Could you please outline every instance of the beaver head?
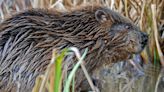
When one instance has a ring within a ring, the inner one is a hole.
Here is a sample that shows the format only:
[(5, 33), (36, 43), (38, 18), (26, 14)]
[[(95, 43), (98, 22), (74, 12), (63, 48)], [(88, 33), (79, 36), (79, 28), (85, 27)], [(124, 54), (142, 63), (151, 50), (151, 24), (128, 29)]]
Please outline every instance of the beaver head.
[[(95, 25), (91, 26), (95, 29), (90, 32), (95, 35), (92, 35), (88, 36), (86, 35), (89, 35), (89, 33), (85, 35), (87, 36), (86, 39), (87, 38), (88, 40), (88, 37), (92, 39), (91, 41), (95, 41), (94, 44), (91, 45), (90, 50), (90, 54), (92, 51), (92, 55), (95, 51), (95, 56), (97, 57), (92, 58), (93, 60), (97, 58), (97, 61), (101, 61), (102, 62), (98, 62), (97, 65), (107, 64), (129, 59), (133, 54), (137, 54), (141, 52), (144, 48), (147, 43), (148, 39), (148, 35), (144, 32), (140, 31), (141, 30), (128, 19), (124, 17), (120, 14), (109, 9), (109, 8), (102, 7), (100, 8), (101, 7), (95, 9), (95, 10), (91, 8), (92, 14), (94, 14), (94, 16), (92, 20), (94, 19)], [(93, 23), (90, 21), (88, 21), (88, 23)], [(92, 62), (91, 66), (93, 64)], [(89, 61), (91, 62), (90, 59)]]
[[(141, 52), (144, 48), (147, 43), (148, 39), (148, 37), (146, 33), (142, 32), (136, 27), (129, 23), (116, 23), (116, 24), (114, 23), (111, 27), (110, 32), (109, 30), (109, 34), (112, 34), (113, 37), (112, 38), (113, 42), (119, 47), (120, 44), (121, 48), (123, 45), (125, 48), (124, 50), (131, 54), (136, 54)], [(110, 43), (109, 46), (110, 48)], [(118, 45), (117, 43), (118, 41)]]

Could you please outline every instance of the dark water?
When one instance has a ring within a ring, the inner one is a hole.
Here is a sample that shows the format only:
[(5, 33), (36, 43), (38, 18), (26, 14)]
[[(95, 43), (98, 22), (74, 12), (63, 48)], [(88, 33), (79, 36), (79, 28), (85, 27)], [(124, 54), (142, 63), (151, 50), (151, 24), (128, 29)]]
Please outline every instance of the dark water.
[(107, 68), (101, 70), (100, 74), (104, 76), (99, 78), (104, 81), (103, 88), (102, 87), (102, 92), (164, 92), (164, 74), (163, 70), (162, 70), (158, 67), (151, 64), (144, 64), (142, 67), (142, 71), (141, 69), (137, 70), (132, 64), (126, 62), (122, 62), (115, 64), (111, 67), (107, 67)]

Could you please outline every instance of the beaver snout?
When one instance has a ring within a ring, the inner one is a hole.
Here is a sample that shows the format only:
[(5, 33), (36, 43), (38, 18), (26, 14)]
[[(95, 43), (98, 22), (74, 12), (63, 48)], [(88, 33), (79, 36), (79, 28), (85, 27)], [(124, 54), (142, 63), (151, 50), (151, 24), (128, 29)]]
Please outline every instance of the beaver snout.
[(142, 32), (141, 35), (141, 43), (143, 48), (144, 48), (148, 41), (148, 35), (144, 32)]

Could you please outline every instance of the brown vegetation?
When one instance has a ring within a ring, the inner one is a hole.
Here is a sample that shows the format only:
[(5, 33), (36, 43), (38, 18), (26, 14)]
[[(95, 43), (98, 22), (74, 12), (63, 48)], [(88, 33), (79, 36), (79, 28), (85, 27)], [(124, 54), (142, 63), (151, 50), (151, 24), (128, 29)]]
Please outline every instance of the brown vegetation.
[[(112, 10), (117, 11), (132, 20), (135, 24), (139, 26), (141, 30), (147, 32), (149, 35), (149, 40), (148, 45), (145, 50), (141, 53), (141, 57), (140, 55), (134, 55), (132, 60), (135, 64), (133, 68), (128, 62), (119, 62), (115, 64), (112, 66), (107, 67), (103, 67), (103, 69), (99, 69), (100, 73), (97, 74), (102, 76), (97, 77), (105, 83), (105, 86), (103, 86), (103, 92), (158, 92), (163, 92), (163, 82), (162, 77), (163, 79), (163, 73), (162, 71), (160, 72), (161, 65), (164, 66), (163, 59), (164, 61), (164, 55), (163, 57), (164, 51), (164, 30), (163, 32), (164, 24), (164, 11), (163, 13), (164, 7), (164, 0), (1, 0), (0, 3), (0, 20), (1, 22), (8, 17), (12, 15), (16, 12), (19, 12), (27, 9), (36, 8), (53, 8), (57, 9), (61, 12), (70, 10), (78, 8), (82, 6), (87, 6), (87, 4), (92, 4), (97, 3), (103, 6), (105, 6), (112, 9)], [(136, 64), (141, 64), (140, 68), (140, 72), (135, 68), (134, 67), (138, 66), (140, 66)], [(14, 88), (20, 88), (20, 84), (18, 81)], [(47, 86), (44, 88), (48, 89)], [(52, 90), (48, 92), (53, 92)], [(88, 85), (85, 87), (88, 88)], [(0, 66), (0, 70), (1, 72), (1, 68)], [(19, 75), (19, 73), (16, 74)], [(3, 64), (4, 65), (7, 63)], [(3, 67), (2, 70), (4, 69)], [(157, 80), (158, 77), (158, 82)], [(52, 86), (54, 85), (49, 85)]]

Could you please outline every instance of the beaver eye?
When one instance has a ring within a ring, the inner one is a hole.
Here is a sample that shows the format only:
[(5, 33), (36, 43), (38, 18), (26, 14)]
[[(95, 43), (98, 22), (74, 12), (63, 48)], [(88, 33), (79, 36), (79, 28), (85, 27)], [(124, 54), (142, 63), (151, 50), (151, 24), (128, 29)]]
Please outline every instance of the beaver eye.
[(132, 29), (132, 26), (128, 25), (125, 25), (125, 28), (128, 29)]

